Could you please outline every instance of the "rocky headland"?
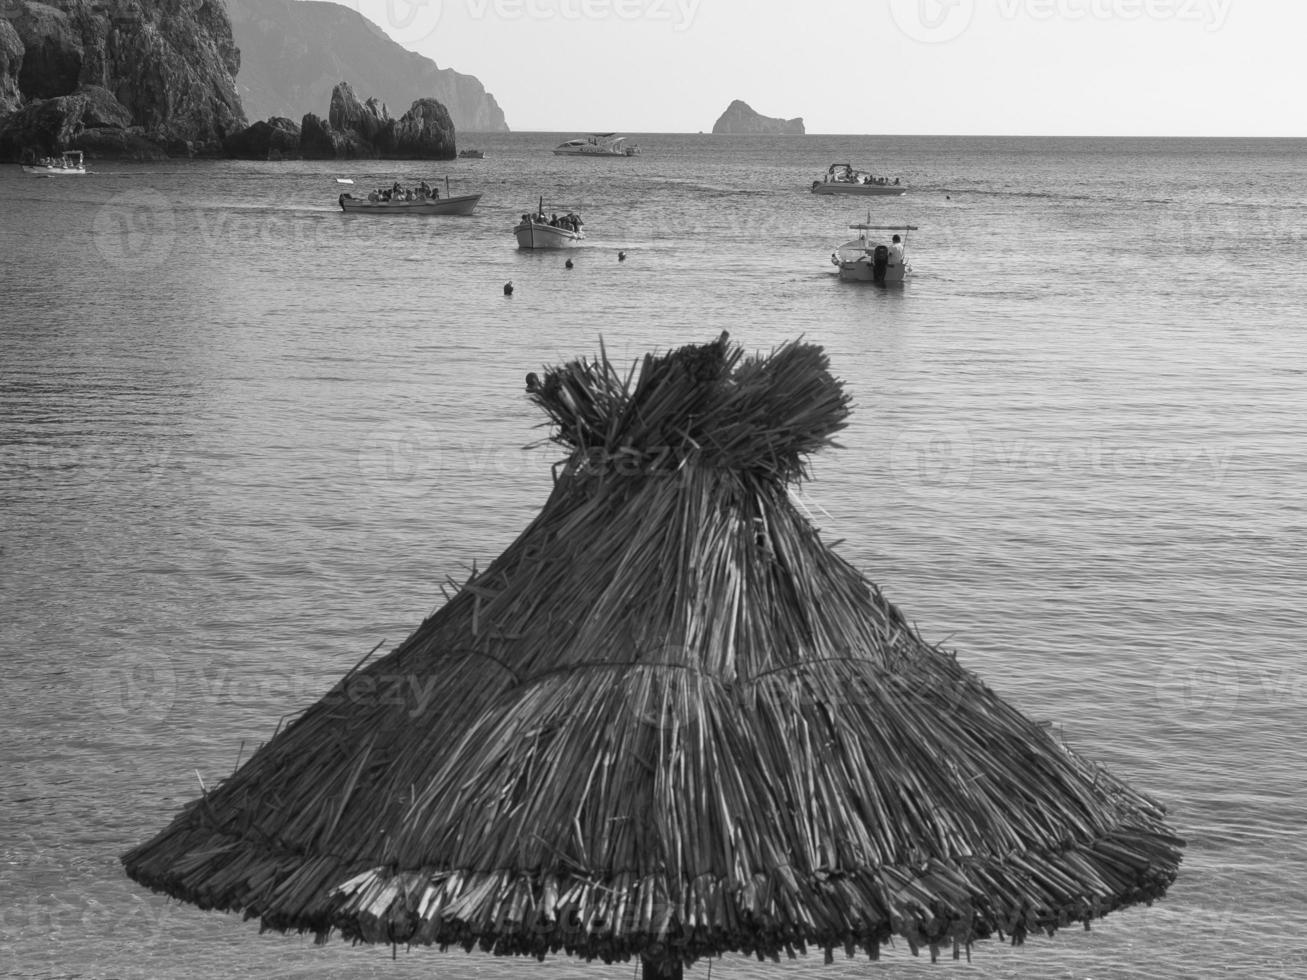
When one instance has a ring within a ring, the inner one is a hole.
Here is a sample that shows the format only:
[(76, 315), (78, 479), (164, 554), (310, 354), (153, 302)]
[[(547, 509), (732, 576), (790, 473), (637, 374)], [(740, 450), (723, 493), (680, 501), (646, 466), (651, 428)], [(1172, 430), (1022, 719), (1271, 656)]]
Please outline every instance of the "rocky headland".
[(296, 119), (320, 109), (340, 79), (348, 79), (356, 89), (395, 107), (410, 105), (420, 99), (434, 99), (446, 107), (456, 129), (466, 132), (508, 132), (503, 111), (477, 78), (437, 66), (433, 61), (402, 47), (354, 9), (339, 4), (317, 0), (226, 0), (242, 62), (237, 84), (246, 113), (251, 120), (278, 117)]
[(433, 98), (418, 98), (401, 117), (392, 118), (384, 102), (373, 96), (361, 102), (348, 82), (339, 82), (333, 88), (326, 120), (307, 112), (298, 124), (286, 117), (274, 117), (256, 123), (227, 139), (224, 147), (228, 156), (249, 159), (338, 159), (371, 158), (443, 160), (456, 157), (455, 129), (446, 107)]
[(758, 113), (743, 101), (737, 99), (732, 101), (713, 126), (712, 134), (729, 135), (805, 135), (805, 130), (802, 117), (797, 117), (789, 120), (764, 116)]
[(77, 147), (91, 156), (136, 159), (221, 154), (224, 139), (247, 126), (234, 79), (241, 62), (225, 7), (214, 0), (44, 0), (0, 0), (0, 161), (13, 162)]

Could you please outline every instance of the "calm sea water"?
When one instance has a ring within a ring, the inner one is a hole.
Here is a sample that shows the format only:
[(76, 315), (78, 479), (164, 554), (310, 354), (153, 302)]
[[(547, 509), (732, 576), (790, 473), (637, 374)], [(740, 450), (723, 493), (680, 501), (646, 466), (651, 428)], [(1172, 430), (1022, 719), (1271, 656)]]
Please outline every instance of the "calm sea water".
[[(1029, 715), (1054, 722), (1069, 743), (1163, 800), (1190, 847), (1167, 900), (1015, 949), (983, 943), (971, 965), (916, 960), (900, 947), (879, 963), (811, 958), (778, 966), (727, 957), (692, 972), (755, 980), (778, 976), (1307, 977), (1307, 669), (1303, 668), (1307, 449), (1307, 141), (639, 136), (643, 157), (601, 161), (556, 159), (547, 150), (569, 133), (463, 137), (488, 156), (444, 165), (352, 163), (101, 165), (85, 180), (38, 179), (0, 170), (0, 677), (0, 975), (85, 978), (626, 977), (632, 968), (365, 948), (259, 933), (254, 923), (165, 901), (125, 879), (117, 855), (161, 829), (176, 808), (222, 776), (375, 645), (393, 646), (442, 600), (442, 588), (498, 554), (544, 503), (553, 455), (521, 388), (525, 372), (606, 347), (616, 361), (729, 332), (758, 351), (800, 335), (825, 346), (857, 402), (853, 423), (797, 495), (817, 525), (919, 625)], [(485, 193), (474, 217), (386, 220), (340, 214), (335, 177), (355, 178), (355, 189), (449, 174), (452, 189)], [(866, 216), (910, 224), (915, 280), (891, 291), (837, 281), (827, 256)], [(539, 197), (584, 214), (590, 239), (567, 271), (561, 255), (517, 252), (509, 227)], [(832, 160), (903, 176), (909, 196), (853, 202), (812, 196), (806, 187)]]

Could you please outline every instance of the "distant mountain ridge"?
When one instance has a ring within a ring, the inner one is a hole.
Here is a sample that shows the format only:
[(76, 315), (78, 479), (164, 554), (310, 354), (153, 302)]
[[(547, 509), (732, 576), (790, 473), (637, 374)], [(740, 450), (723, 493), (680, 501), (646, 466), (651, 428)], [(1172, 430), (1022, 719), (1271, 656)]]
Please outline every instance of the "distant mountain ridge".
[(354, 9), (321, 0), (225, 0), (240, 56), (240, 70), (235, 80), (247, 119), (261, 120), (276, 116), (298, 119), (305, 113), (322, 111), (338, 81), (347, 80), (356, 91), (375, 96), (400, 113), (420, 98), (434, 98), (446, 106), (456, 129), (462, 132), (509, 132), (502, 108), (476, 77), (438, 67), (433, 61), (402, 47)]

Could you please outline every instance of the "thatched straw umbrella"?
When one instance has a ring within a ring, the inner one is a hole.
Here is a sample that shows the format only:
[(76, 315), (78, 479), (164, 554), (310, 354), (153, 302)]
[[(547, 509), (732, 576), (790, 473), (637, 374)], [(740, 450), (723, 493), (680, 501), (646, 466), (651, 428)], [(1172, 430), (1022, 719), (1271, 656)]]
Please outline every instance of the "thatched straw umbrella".
[(395, 944), (431, 944), (541, 957), (554, 951), (610, 961), (637, 957), (671, 975), (698, 958), (733, 951), (774, 958), (812, 948), (878, 951), (896, 935), (917, 949), (964, 951), (986, 936), (1022, 938), (1160, 897), (1176, 875), (1183, 843), (1163, 824), (1163, 808), (1073, 752), (997, 697), (950, 654), (923, 641), (874, 585), (832, 551), (792, 504), (786, 488), (805, 475), (805, 459), (844, 426), (850, 402), (820, 347), (792, 342), (767, 356), (747, 357), (725, 337), (647, 358), (623, 375), (602, 354), (528, 377), (528, 390), (568, 454), (544, 509), (511, 546), (389, 655), (348, 675), (218, 787), (187, 806), (165, 831), (123, 856), (130, 877), (204, 908), (240, 910), (266, 927)]

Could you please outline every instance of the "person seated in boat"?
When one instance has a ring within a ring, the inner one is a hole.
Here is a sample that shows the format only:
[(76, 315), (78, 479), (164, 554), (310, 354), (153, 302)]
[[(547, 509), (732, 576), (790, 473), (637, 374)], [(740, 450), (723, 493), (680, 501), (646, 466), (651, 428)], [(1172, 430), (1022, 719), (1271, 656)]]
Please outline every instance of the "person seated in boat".
[(427, 198), (431, 197), (431, 188), (424, 178), (419, 185), (419, 190), (422, 198)]
[(900, 178), (896, 177), (892, 183), (896, 186), (900, 185)]
[(891, 257), (891, 264), (900, 265), (904, 264), (904, 252), (900, 235), (893, 234), (889, 248)]

